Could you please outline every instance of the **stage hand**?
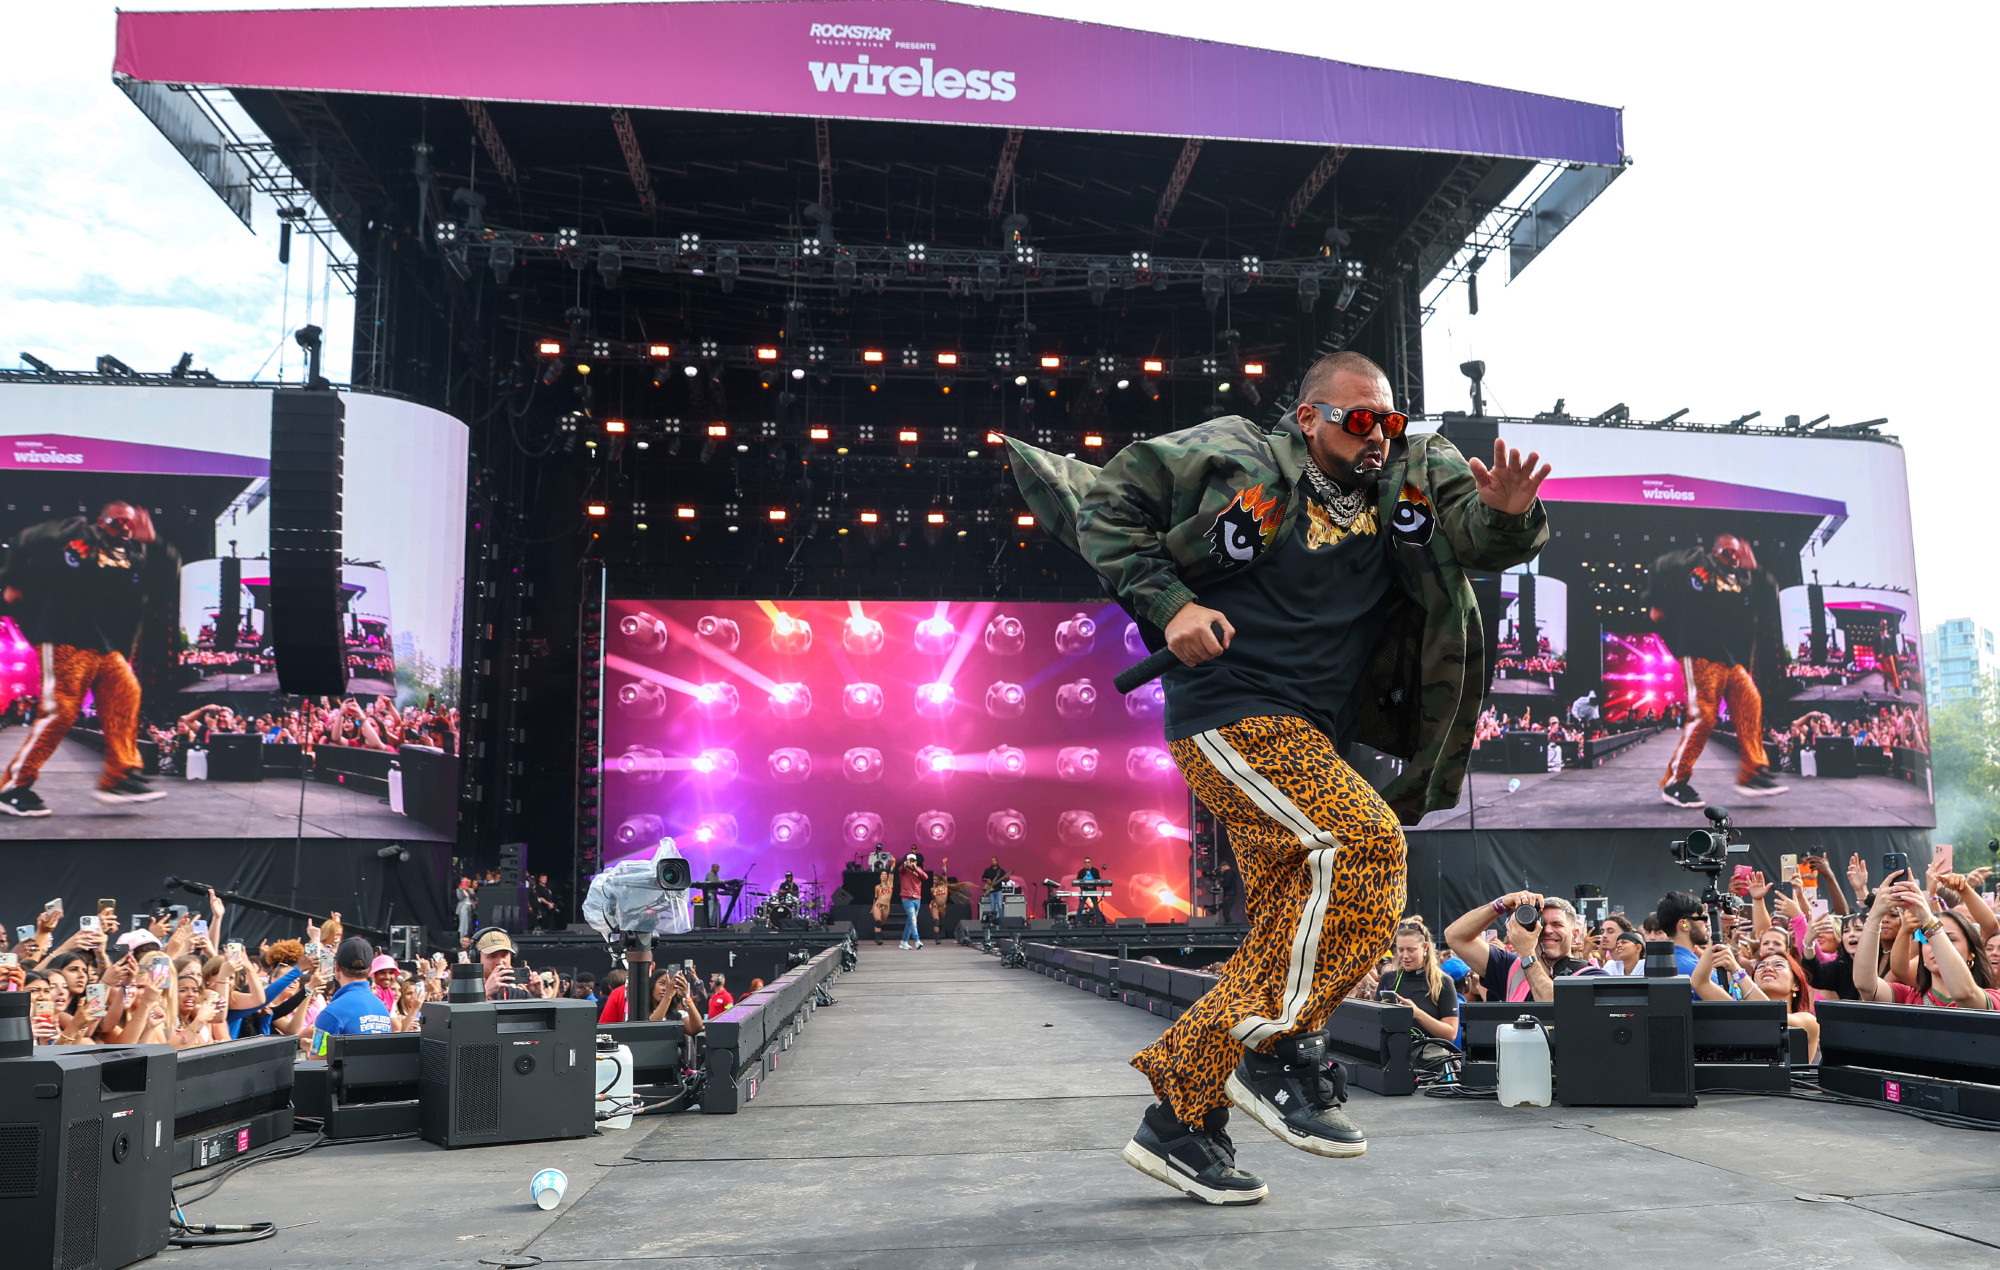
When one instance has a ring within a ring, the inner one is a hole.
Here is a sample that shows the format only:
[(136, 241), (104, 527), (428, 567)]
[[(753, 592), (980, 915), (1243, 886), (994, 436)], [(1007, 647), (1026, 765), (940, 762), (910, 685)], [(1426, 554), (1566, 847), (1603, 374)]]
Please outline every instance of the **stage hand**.
[(1553, 469), (1545, 463), (1535, 470), (1541, 456), (1531, 451), (1524, 459), (1519, 451), (1509, 449), (1502, 440), (1495, 438), (1493, 463), (1490, 468), (1477, 457), (1468, 460), (1481, 500), (1501, 513), (1519, 515), (1533, 508), (1540, 485)]
[[(1227, 649), (1234, 634), (1233, 627), (1222, 613), (1190, 601), (1169, 619), (1164, 631), (1169, 649), (1186, 665), (1193, 666), (1217, 656)], [(1223, 636), (1218, 640), (1210, 624), (1219, 624)]]

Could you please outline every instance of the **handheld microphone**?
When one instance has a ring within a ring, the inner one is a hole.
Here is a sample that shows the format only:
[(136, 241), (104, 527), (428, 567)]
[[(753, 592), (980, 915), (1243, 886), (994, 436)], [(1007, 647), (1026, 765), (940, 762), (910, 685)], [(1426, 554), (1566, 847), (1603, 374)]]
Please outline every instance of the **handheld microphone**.
[[(1162, 649), (1119, 673), (1114, 679), (1114, 687), (1122, 694), (1128, 694), (1146, 683), (1158, 678), (1168, 670), (1179, 663), (1179, 657), (1170, 649)], [(1219, 643), (1224, 638), (1220, 623), (1211, 622), (1211, 629)]]

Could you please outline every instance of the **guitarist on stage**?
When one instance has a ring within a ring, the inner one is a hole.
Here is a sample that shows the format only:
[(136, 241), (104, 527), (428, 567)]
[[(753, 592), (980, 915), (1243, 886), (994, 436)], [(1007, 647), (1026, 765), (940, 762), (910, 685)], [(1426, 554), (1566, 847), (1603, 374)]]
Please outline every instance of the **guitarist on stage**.
[[(1225, 1125), (1232, 1104), (1289, 1145), (1323, 1156), (1360, 1156), (1367, 1139), (1343, 1112), (1339, 1065), (1324, 1069), (1325, 1027), (1336, 1006), (1388, 945), (1406, 898), (1404, 825), (1457, 804), (1488, 672), (1479, 613), (1465, 569), (1499, 570), (1535, 558), (1550, 532), (1537, 490), (1550, 469), (1495, 440), (1490, 468), (1435, 434), (1410, 434), (1381, 368), (1357, 352), (1323, 356), (1304, 374), (1297, 406), (1269, 432), (1244, 417), (1226, 417), (1128, 445), (1100, 469), (1010, 439), (1016, 479), (1042, 526), (1099, 572), (1153, 649), (1170, 648), (1181, 664), (1164, 675), (1166, 737), (1179, 770), (1205, 806), (1223, 822), (1243, 876), (1251, 930), (1215, 987), (1132, 1060), (1157, 1093), (1122, 1158), (1151, 1177), (1212, 1204), (1255, 1204), (1268, 1193), (1263, 1181), (1239, 1168)], [(1341, 756), (1352, 740), (1405, 760), (1402, 773), (1378, 794)]]

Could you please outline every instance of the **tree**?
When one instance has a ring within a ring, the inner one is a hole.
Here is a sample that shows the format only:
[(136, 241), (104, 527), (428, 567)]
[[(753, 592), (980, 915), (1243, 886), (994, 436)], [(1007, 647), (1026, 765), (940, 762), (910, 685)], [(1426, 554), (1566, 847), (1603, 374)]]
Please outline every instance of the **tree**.
[(1986, 844), (2000, 834), (2000, 676), (1988, 674), (1973, 694), (1934, 708), (1931, 717), (1932, 766), (1938, 824), (1933, 841), (1956, 843), (1955, 866), (1962, 872), (1994, 860)]

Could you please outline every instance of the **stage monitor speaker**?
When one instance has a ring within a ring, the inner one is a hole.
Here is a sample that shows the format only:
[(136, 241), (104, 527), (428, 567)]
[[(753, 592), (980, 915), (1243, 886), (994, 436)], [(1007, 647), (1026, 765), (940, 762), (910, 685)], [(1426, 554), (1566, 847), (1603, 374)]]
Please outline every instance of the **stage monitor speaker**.
[(157, 1254), (166, 1246), (172, 1207), (174, 1087), (174, 1053), (168, 1046), (34, 1047), (29, 1039), (26, 993), (4, 993), (0, 998), (19, 998), (0, 1006), (0, 1042), (17, 1039), (26, 1056), (0, 1058), (0, 1226), (6, 1233), (9, 1266), (112, 1270)]
[(217, 651), (236, 651), (241, 630), (241, 559), (232, 555), (220, 559), (219, 601), (213, 645)]
[(1692, 994), (1687, 976), (1653, 978), (1564, 976), (1554, 980), (1556, 1100), (1566, 1106), (1693, 1106), (1697, 1100), (1694, 1080)]
[(1857, 777), (1858, 773), (1855, 744), (1851, 738), (1841, 737), (1823, 737), (1816, 740), (1813, 747), (1818, 778), (1827, 779), (1851, 779)]
[(270, 575), (267, 623), (281, 690), (289, 694), (338, 696), (346, 692), (347, 676), (342, 587), (343, 557), (344, 404), (335, 392), (282, 388), (273, 393), (270, 451)]
[(402, 1033), (338, 1035), (329, 1038), (323, 1059), (299, 1060), (294, 1068), (293, 1105), (297, 1115), (319, 1119), (328, 1139), (416, 1134), (418, 1127), (418, 1100), (421, 1065), (420, 1037), (411, 1031)]
[(429, 1002), (422, 1010), (422, 1065), (419, 1094), (421, 1135), (425, 1140), (446, 1148), (586, 1137), (595, 1131), (595, 1047), (598, 1006), (586, 1001), (533, 999), (470, 1003)]
[(262, 737), (254, 733), (244, 734), (213, 733), (208, 740), (208, 777), (209, 781), (262, 782), (265, 744)]
[(521, 932), (524, 928), (522, 915), (525, 909), (523, 890), (518, 880), (512, 883), (480, 883), (476, 889), (476, 915), (481, 928), (498, 928), (512, 932)]
[(499, 851), (499, 865), (502, 883), (512, 885), (520, 884), (524, 878), (526, 844), (518, 842), (501, 844)]
[(1556, 1019), (1553, 1002), (1484, 1002), (1462, 1001), (1460, 1007), (1461, 1037), (1465, 1060), (1460, 1079), (1465, 1086), (1487, 1089), (1497, 1086), (1497, 1029), (1525, 1015), (1536, 1018), (1546, 1027), (1552, 1027)]
[(180, 1174), (225, 1160), (292, 1133), (294, 1072), (298, 1046), (292, 1036), (256, 1036), (176, 1051), (174, 1108), (175, 1174)]
[(1958, 1115), (2000, 1124), (2000, 1012), (1960, 1009), (1917, 1008), (1875, 1003), (1824, 1000), (1814, 1007), (1821, 1026), (1820, 1088), (1849, 1096)]
[(1697, 1092), (1748, 1091), (1783, 1094), (1791, 1089), (1791, 1032), (1787, 1024), (1787, 1005), (1781, 1001), (1696, 1001), (1692, 1003), (1692, 1042)]

